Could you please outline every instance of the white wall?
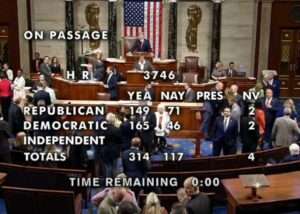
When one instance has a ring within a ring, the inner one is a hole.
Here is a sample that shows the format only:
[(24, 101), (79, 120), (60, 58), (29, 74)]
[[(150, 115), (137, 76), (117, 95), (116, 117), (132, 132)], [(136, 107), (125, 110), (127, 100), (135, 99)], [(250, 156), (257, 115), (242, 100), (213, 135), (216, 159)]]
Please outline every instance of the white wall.
[(256, 1), (252, 0), (225, 0), (222, 4), (222, 16), (221, 39), (221, 45), (220, 58), (226, 66), (227, 66), (230, 61), (234, 61), (238, 66), (243, 66), (249, 75), (253, 74), (254, 63), (255, 49), (256, 23)]

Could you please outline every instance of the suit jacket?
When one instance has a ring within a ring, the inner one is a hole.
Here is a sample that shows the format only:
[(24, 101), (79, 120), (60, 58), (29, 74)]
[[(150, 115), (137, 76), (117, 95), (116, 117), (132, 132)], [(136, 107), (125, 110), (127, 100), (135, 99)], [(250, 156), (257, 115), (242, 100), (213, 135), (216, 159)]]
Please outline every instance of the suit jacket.
[(111, 77), (108, 76), (106, 82), (107, 86), (108, 84), (108, 89), (111, 96), (111, 100), (117, 100), (118, 96), (118, 91), (117, 93), (118, 87), (118, 85), (117, 76), (114, 74), (113, 73)]
[(100, 151), (100, 155), (103, 162), (105, 163), (109, 163), (115, 160), (119, 157), (121, 144), (121, 134), (119, 129), (114, 126), (110, 124), (107, 125), (107, 130), (104, 131), (104, 137), (105, 135), (104, 144)]
[(152, 51), (150, 43), (148, 39), (144, 39), (143, 43), (140, 43), (142, 42), (138, 39), (137, 39), (134, 46), (132, 50), (132, 52), (150, 52)]
[[(38, 73), (40, 70), (40, 66), (43, 62), (43, 60), (41, 59), (33, 59), (32, 62), (32, 66), (31, 64), (33, 71), (33, 72)], [(38, 63), (38, 70), (36, 67), (36, 63)]]
[(11, 134), (9, 127), (9, 125), (6, 121), (2, 120), (0, 120), (0, 155), (2, 154), (9, 153), (10, 151), (10, 146), (8, 140), (10, 138)]
[[(260, 137), (259, 130), (259, 126), (255, 119), (254, 119), (250, 117), (244, 117), (241, 119), (240, 128), (240, 135), (242, 143), (242, 144), (249, 145), (257, 145), (258, 141)], [(253, 122), (254, 124), (254, 129), (251, 129), (249, 128)]]
[(147, 100), (154, 101), (155, 99), (155, 93), (153, 88), (148, 89), (143, 91), (143, 95), (144, 97), (146, 93), (149, 93), (150, 95), (150, 99), (145, 99)]
[(51, 72), (52, 74), (51, 70), (50, 65), (48, 65), (44, 63), (43, 62), (40, 66), (40, 72), (43, 76), (44, 74), (45, 79), (50, 86), (51, 84)]
[(126, 150), (130, 148), (132, 138), (135, 136), (135, 130), (133, 130), (132, 131), (131, 126), (130, 124), (131, 120), (127, 120), (122, 123), (120, 127), (122, 143), (122, 151), (125, 150)]
[(17, 133), (20, 132), (24, 131), (23, 126), (24, 120), (25, 122), (25, 117), (21, 109), (17, 104), (13, 103), (11, 103), (9, 111), (9, 116), (8, 114), (9, 120), (8, 118), (10, 129), (13, 135), (16, 136)]
[(228, 126), (226, 132), (224, 129), (224, 117), (222, 116), (218, 117), (217, 117), (214, 130), (215, 130), (213, 138), (214, 140), (212, 141), (219, 143), (226, 143), (232, 145), (232, 144), (236, 144), (236, 140), (238, 135), (238, 125), (237, 120), (236, 120), (231, 117), (230, 117)]
[(192, 89), (191, 88), (188, 92), (187, 90), (184, 96), (184, 101), (187, 102), (195, 102), (196, 100), (196, 95), (194, 90)]
[(212, 209), (210, 200), (208, 196), (203, 194), (204, 193), (200, 193), (200, 194), (193, 196), (191, 200), (187, 202), (186, 206), (187, 212), (189, 214), (199, 214), (197, 213), (206, 214), (210, 214), (212, 213)]
[(153, 67), (151, 63), (147, 60), (145, 60), (143, 70), (140, 64), (138, 63), (140, 62), (136, 62), (134, 65), (134, 69), (138, 70), (139, 71), (152, 71), (153, 69)]
[(152, 143), (153, 139), (154, 139), (155, 133), (154, 129), (156, 125), (156, 117), (154, 113), (153, 112), (149, 112), (145, 117), (144, 119), (143, 116), (141, 116), (137, 119), (142, 123), (143, 122), (148, 122), (149, 126), (149, 129), (147, 130), (139, 131), (138, 133), (142, 140), (143, 144), (146, 143)]
[(98, 60), (95, 65), (94, 75), (94, 79), (96, 79), (98, 81), (103, 81), (106, 75), (106, 74), (105, 70), (106, 72), (105, 66), (103, 62)]
[(276, 79), (273, 79), (273, 80), (272, 84), (269, 84), (269, 82), (263, 82), (266, 90), (266, 88), (271, 88), (273, 91), (273, 95), (275, 98), (279, 98), (280, 96), (280, 90), (281, 84), (280, 80)]
[(292, 119), (288, 116), (282, 116), (284, 117), (277, 118), (275, 121), (272, 131), (272, 139), (275, 140), (275, 145), (278, 146), (288, 146), (292, 143), (293, 143), (295, 136), (300, 134), (300, 130), (297, 124), (297, 122)]
[(230, 73), (230, 69), (226, 69), (225, 72), (226, 76), (229, 77), (233, 77), (237, 76), (237, 70), (233, 69), (233, 71), (232, 69)]
[(272, 130), (273, 125), (276, 118), (277, 112), (279, 108), (279, 102), (276, 98), (272, 98), (271, 104), (271, 108), (267, 108), (265, 104), (266, 103), (266, 99), (265, 97), (262, 101), (264, 110), (265, 111), (266, 121), (266, 129), (271, 130)]
[[(146, 176), (147, 172), (150, 168), (150, 161), (148, 161), (142, 158), (141, 160), (130, 161), (129, 159), (131, 155), (129, 154), (131, 153), (138, 154), (142, 155), (139, 157), (143, 157), (144, 153), (137, 148), (131, 147), (131, 148), (123, 152), (122, 157), (122, 161), (124, 172), (127, 176), (133, 178), (137, 177), (138, 178), (142, 178)], [(137, 157), (137, 155), (134, 156)]]
[(34, 94), (33, 99), (33, 104), (36, 106), (39, 100), (43, 100), (45, 101), (47, 106), (50, 105), (51, 105), (51, 101), (50, 94), (44, 90), (39, 90)]

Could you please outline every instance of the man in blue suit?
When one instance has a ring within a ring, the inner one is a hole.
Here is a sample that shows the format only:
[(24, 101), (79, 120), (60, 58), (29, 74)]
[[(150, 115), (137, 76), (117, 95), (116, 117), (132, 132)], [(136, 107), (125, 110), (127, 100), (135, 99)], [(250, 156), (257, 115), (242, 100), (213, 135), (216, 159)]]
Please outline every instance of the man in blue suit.
[(110, 66), (108, 66), (106, 71), (107, 73), (106, 87), (108, 90), (110, 94), (110, 99), (113, 100), (117, 100), (118, 96), (118, 82), (117, 77), (113, 71), (113, 68)]
[(225, 107), (223, 111), (223, 116), (218, 116), (215, 122), (213, 141), (213, 155), (215, 156), (219, 156), (222, 150), (224, 155), (235, 154), (237, 150), (237, 146), (238, 126), (238, 121), (231, 117), (231, 110), (229, 107)]
[(272, 129), (276, 118), (277, 112), (279, 109), (280, 105), (278, 100), (273, 96), (273, 92), (272, 88), (267, 88), (266, 91), (266, 97), (262, 100), (263, 108), (265, 113), (266, 123), (264, 139), (264, 144), (266, 144), (261, 146), (263, 146), (262, 149), (267, 149), (272, 147), (271, 143), (271, 139)]
[(263, 81), (264, 88), (265, 90), (269, 88), (271, 88), (273, 91), (273, 97), (275, 98), (279, 98), (280, 96), (280, 90), (281, 84), (280, 80), (274, 78), (275, 74), (272, 72), (271, 72), (267, 74)]
[(142, 31), (139, 35), (139, 37), (136, 41), (134, 46), (133, 47), (132, 52), (150, 52), (152, 51), (151, 46), (149, 40), (144, 38), (144, 35)]
[(139, 149), (141, 145), (141, 139), (138, 137), (136, 137), (131, 140), (131, 148), (123, 152), (122, 157), (123, 170), (127, 177), (134, 178), (142, 178), (146, 177), (147, 173), (150, 168), (150, 162), (151, 161), (146, 158), (150, 156), (145, 156), (145, 153)]

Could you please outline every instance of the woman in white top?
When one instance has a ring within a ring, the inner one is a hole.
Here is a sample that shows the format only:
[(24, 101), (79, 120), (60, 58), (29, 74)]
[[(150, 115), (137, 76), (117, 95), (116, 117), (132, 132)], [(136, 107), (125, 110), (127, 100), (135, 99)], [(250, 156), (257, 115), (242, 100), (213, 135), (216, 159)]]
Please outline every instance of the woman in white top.
[(14, 93), (14, 97), (18, 97), (25, 98), (26, 94), (25, 89), (25, 78), (23, 76), (23, 70), (21, 69), (20, 68), (17, 72), (17, 76), (14, 81), (13, 83)]

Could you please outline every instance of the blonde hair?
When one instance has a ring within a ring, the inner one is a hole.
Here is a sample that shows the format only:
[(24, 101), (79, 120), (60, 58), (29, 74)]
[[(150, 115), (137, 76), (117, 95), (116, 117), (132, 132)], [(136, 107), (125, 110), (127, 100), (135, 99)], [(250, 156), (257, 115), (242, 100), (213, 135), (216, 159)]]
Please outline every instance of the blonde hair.
[(160, 214), (161, 212), (161, 207), (159, 199), (156, 193), (152, 192), (147, 195), (145, 205), (143, 210), (143, 214)]

